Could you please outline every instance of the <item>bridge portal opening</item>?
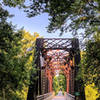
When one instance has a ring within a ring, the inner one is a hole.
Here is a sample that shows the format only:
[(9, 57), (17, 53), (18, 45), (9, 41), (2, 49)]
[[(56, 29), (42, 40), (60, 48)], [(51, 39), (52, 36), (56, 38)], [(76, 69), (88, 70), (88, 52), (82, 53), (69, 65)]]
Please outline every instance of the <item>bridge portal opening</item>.
[(62, 71), (60, 71), (59, 74), (58, 74), (53, 77), (53, 90), (56, 96), (59, 92), (59, 91), (63, 91), (62, 92), (64, 96), (64, 92), (66, 91), (66, 78)]
[[(69, 39), (67, 38), (39, 38), (36, 40), (35, 59), (35, 64), (37, 69), (39, 69), (36, 74), (33, 74), (30, 76), (34, 77), (38, 76), (37, 80), (32, 80), (32, 78), (30, 79), (34, 82), (31, 84), (30, 83), (28, 94), (27, 100), (35, 100), (34, 98), (38, 95), (42, 95), (53, 91), (53, 80), (57, 74), (58, 73), (62, 72), (66, 79), (66, 92), (70, 94), (75, 95), (76, 92), (81, 92), (79, 93), (84, 94), (82, 88), (80, 88), (80, 81), (75, 80), (76, 76), (77, 76), (78, 70), (79, 69), (78, 65), (80, 61), (80, 56), (79, 43), (78, 39), (74, 38)], [(80, 97), (82, 97), (81, 100), (82, 100), (83, 96)]]
[[(50, 92), (53, 91), (53, 86), (52, 88), (53, 82), (54, 81), (52, 81), (55, 76), (56, 78), (57, 73), (58, 75), (62, 74), (60, 73), (63, 72), (63, 74), (66, 78), (66, 84), (67, 82), (66, 87), (66, 92), (69, 92), (67, 93), (71, 92), (71, 93), (75, 90), (72, 90), (73, 85), (74, 87), (74, 82), (68, 77), (74, 77), (74, 72), (72, 68), (73, 66), (73, 62), (71, 58), (70, 59), (70, 55), (68, 51), (64, 50), (57, 49), (55, 50), (48, 50), (45, 55), (46, 57), (46, 61), (45, 59), (46, 62), (44, 66), (46, 71), (46, 76), (48, 79), (50, 84), (48, 85), (50, 85), (49, 90)], [(69, 84), (71, 89), (70, 91), (69, 89)], [(58, 82), (59, 84), (59, 81)]]

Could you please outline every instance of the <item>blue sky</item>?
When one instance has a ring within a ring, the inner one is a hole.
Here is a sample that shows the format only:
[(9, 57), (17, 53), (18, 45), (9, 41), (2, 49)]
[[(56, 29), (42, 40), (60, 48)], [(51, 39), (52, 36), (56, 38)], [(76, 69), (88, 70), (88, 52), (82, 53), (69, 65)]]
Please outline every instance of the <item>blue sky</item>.
[(44, 13), (46, 14), (42, 14), (38, 16), (31, 18), (29, 18), (25, 15), (27, 14), (20, 9), (16, 8), (10, 8), (6, 7), (6, 9), (11, 13), (9, 14), (13, 14), (16, 15), (12, 18), (8, 19), (8, 21), (12, 21), (13, 24), (18, 26), (16, 27), (19, 28), (24, 27), (25, 30), (30, 32), (32, 34), (35, 32), (39, 33), (41, 37), (42, 35), (44, 38), (71, 38), (73, 36), (69, 33), (66, 33), (64, 34), (60, 37), (59, 37), (59, 33), (58, 35), (59, 32), (51, 33), (48, 33), (46, 27), (48, 26), (49, 22), (48, 18), (48, 14)]

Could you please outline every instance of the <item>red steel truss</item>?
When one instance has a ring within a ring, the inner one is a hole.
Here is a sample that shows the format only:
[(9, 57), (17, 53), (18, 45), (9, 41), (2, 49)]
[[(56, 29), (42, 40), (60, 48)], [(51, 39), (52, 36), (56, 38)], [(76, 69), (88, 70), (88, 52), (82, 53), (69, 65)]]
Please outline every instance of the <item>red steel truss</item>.
[[(35, 68), (40, 69), (37, 71), (38, 72), (31, 75), (31, 80), (32, 82), (29, 87), (28, 93), (27, 100), (37, 100), (34, 98), (38, 95), (41, 95), (50, 92), (52, 92), (53, 77), (58, 73), (59, 73), (60, 70), (63, 71), (64, 74), (66, 78), (66, 92), (74, 95), (77, 92), (81, 93), (80, 98), (79, 100), (85, 100), (83, 99), (84, 95), (84, 89), (79, 87), (81, 86), (80, 85), (82, 81), (83, 80), (79, 81), (75, 80), (76, 76), (77, 76), (78, 70), (79, 69), (78, 65), (80, 61), (80, 56), (79, 43), (78, 39), (74, 38), (69, 39), (67, 38), (38, 38), (36, 41), (35, 59)], [(33, 77), (38, 77), (37, 80), (33, 80)]]
[[(47, 76), (50, 83), (50, 89), (49, 87), (50, 90), (48, 91), (52, 92), (52, 81), (53, 77), (57, 74), (58, 71), (62, 70), (66, 78), (67, 83), (66, 86), (66, 92), (70, 93), (69, 92), (69, 86), (70, 82), (69, 84), (70, 79), (70, 75), (72, 71), (71, 72), (73, 65), (74, 67), (74, 62), (73, 64), (74, 60), (73, 62), (71, 58), (70, 60), (69, 54), (70, 53), (64, 50), (56, 49), (58, 50), (49, 50), (42, 55), (45, 55), (45, 63), (44, 64), (46, 75)], [(74, 83), (71, 84), (74, 86)]]
[[(66, 92), (73, 94), (74, 92), (74, 62), (75, 62), (74, 59), (73, 47), (73, 43), (72, 39), (68, 39), (60, 38), (62, 39), (56, 38), (57, 39), (44, 38), (46, 39), (41, 39), (37, 42), (40, 42), (38, 43), (43, 45), (40, 45), (39, 45), (38, 49), (40, 50), (41, 54), (44, 59), (43, 64), (42, 66), (45, 71), (46, 77), (48, 78), (49, 82), (49, 90), (51, 93), (52, 89), (52, 82), (53, 78), (60, 70), (63, 71), (64, 74), (66, 78)], [(73, 88), (71, 88), (69, 87), (73, 87)]]

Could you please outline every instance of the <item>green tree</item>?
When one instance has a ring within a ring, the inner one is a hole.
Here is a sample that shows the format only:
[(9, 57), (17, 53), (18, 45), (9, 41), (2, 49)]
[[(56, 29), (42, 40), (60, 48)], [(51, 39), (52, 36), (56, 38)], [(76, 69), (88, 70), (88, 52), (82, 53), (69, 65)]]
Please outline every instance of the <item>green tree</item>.
[(58, 77), (60, 89), (63, 91), (63, 94), (65, 90), (66, 92), (66, 79), (63, 73), (61, 71)]
[[(81, 76), (83, 79), (85, 85), (93, 84), (94, 83), (95, 84), (94, 88), (95, 86), (98, 90), (98, 94), (100, 94), (100, 33), (98, 32), (94, 35), (93, 40), (89, 40), (86, 44), (86, 50), (84, 51), (81, 63), (81, 67), (80, 70)], [(100, 99), (100, 96), (99, 99), (98, 100)]]
[[(21, 49), (22, 49), (21, 55), (23, 55), (27, 56), (28, 54), (27, 62), (25, 64), (25, 68), (27, 71), (27, 73), (26, 73), (28, 77), (26, 80), (28, 84), (24, 84), (22, 91), (21, 90), (22, 93), (19, 92), (19, 95), (22, 95), (20, 96), (24, 99), (22, 100), (26, 100), (27, 99), (27, 95), (30, 82), (31, 82), (30, 77), (32, 73), (36, 73), (37, 72), (37, 68), (36, 70), (34, 62), (35, 57), (34, 52), (35, 54), (35, 43), (38, 36), (39, 38), (39, 34), (35, 32), (32, 36), (29, 32), (28, 32), (24, 30), (22, 30), (23, 34), (22, 35), (22, 40), (21, 41), (22, 45)], [(32, 78), (35, 79), (37, 79), (37, 77)]]
[(23, 38), (23, 30), (16, 30), (14, 26), (6, 21), (8, 17), (11, 17), (8, 12), (1, 7), (0, 8), (0, 96), (2, 100), (19, 100), (23, 99), (21, 95), (21, 93), (23, 89), (23, 87), (29, 85), (30, 73), (32, 69), (31, 66), (29, 70), (28, 67), (27, 69), (30, 56), (31, 56), (29, 52), (25, 54), (24, 52), (23, 54), (23, 50), (22, 48), (24, 43), (22, 42)]
[(60, 71), (59, 75), (54, 77), (53, 82), (53, 88), (55, 92), (56, 95), (60, 90), (64, 93), (66, 90), (66, 79), (63, 73), (61, 72)]
[(2, 3), (7, 6), (12, 7), (16, 7), (17, 6), (22, 7), (25, 1), (26, 0), (2, 0)]
[(55, 96), (59, 91), (59, 84), (57, 76), (56, 75), (53, 79), (53, 89), (55, 93)]

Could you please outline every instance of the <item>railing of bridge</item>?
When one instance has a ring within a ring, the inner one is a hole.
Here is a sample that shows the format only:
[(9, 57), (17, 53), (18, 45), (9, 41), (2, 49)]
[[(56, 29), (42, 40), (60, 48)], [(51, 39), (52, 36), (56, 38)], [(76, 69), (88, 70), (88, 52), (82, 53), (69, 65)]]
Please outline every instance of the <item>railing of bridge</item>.
[(66, 92), (65, 91), (66, 100), (75, 100), (75, 96), (70, 94)]
[(49, 93), (48, 93), (41, 95), (37, 96), (37, 98), (35, 99), (40, 100), (49, 100), (53, 97), (53, 93), (51, 92)]

